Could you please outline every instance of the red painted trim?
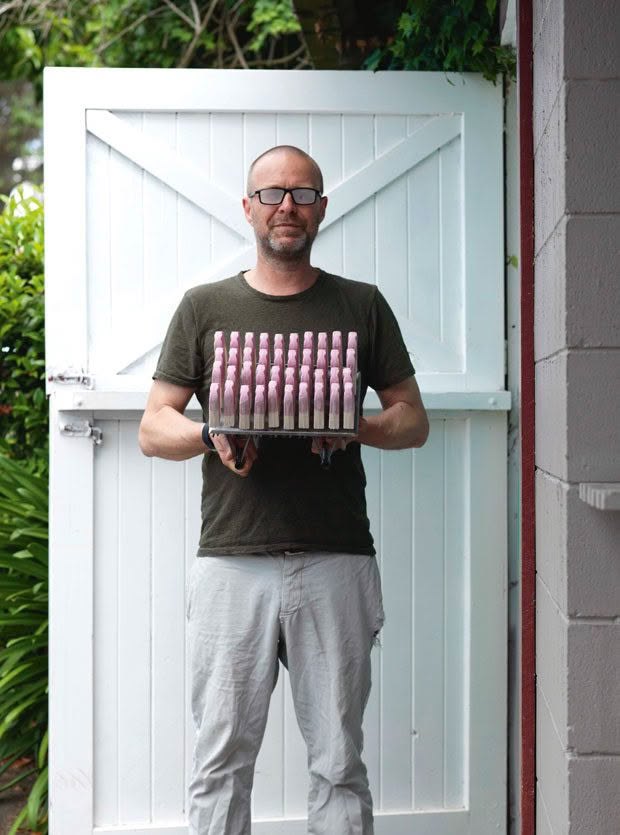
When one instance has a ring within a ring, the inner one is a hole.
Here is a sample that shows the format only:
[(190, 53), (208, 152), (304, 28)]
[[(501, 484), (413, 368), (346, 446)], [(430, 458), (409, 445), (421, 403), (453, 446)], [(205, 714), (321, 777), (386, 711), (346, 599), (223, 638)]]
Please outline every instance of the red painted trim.
[(532, 0), (518, 0), (517, 23), (517, 44), (519, 128), (520, 207), (521, 344), (520, 415), (521, 441), (521, 718), (520, 812), (521, 822), (521, 835), (535, 835), (536, 825), (536, 619), (535, 592), (536, 573), (535, 530), (535, 368), (534, 345), (534, 189), (533, 138), (533, 23)]

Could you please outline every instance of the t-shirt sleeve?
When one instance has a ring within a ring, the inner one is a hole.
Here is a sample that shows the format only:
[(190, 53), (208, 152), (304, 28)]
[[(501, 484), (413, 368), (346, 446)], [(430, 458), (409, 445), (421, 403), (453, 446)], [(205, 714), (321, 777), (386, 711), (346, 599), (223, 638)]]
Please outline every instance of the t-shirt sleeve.
[(183, 296), (172, 317), (167, 330), (152, 379), (160, 379), (175, 384), (187, 387), (198, 387), (203, 375), (203, 358), (198, 337), (195, 313), (187, 291)]
[(376, 391), (380, 391), (398, 383), (415, 374), (415, 369), (412, 363), (395, 316), (385, 297), (377, 287), (370, 311), (369, 331), (370, 335), (370, 351), (368, 385)]

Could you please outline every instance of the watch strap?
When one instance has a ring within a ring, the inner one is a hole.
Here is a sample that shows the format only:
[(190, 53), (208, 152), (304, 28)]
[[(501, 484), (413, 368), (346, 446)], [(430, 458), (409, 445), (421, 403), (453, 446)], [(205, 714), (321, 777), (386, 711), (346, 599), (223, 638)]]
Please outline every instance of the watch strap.
[(209, 427), (207, 423), (204, 423), (202, 430), (202, 439), (205, 445), (209, 450), (213, 451), (215, 450), (215, 446), (212, 439), (209, 434)]

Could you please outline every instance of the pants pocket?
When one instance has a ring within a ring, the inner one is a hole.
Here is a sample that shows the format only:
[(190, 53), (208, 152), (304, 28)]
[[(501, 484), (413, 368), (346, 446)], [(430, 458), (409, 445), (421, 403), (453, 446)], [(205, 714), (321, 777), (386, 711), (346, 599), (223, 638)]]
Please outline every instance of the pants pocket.
[(381, 577), (376, 557), (373, 557), (375, 570), (374, 597), (375, 622), (374, 627), (372, 641), (372, 646), (381, 646), (379, 638), (379, 634), (385, 622), (385, 616), (383, 600)]
[(191, 608), (192, 586), (192, 580), (197, 563), (199, 559), (205, 559), (195, 556), (191, 563), (187, 574), (185, 586), (185, 611), (186, 619), (189, 619)]

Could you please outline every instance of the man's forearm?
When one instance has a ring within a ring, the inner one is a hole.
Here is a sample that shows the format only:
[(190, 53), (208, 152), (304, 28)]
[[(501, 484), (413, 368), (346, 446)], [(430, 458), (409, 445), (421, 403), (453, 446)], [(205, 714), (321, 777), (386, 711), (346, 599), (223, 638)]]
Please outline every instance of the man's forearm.
[(145, 455), (159, 457), (172, 460), (185, 460), (204, 453), (207, 449), (202, 439), (202, 431), (203, 421), (197, 422), (186, 417), (170, 406), (163, 406), (146, 422), (142, 424), (139, 436), (140, 447)]
[(377, 414), (373, 414), (360, 419), (360, 427), (357, 440), (362, 444), (384, 449), (401, 449), (422, 446), (428, 434), (428, 425), (427, 420), (418, 418), (416, 410), (408, 404), (403, 402), (398, 402)]

